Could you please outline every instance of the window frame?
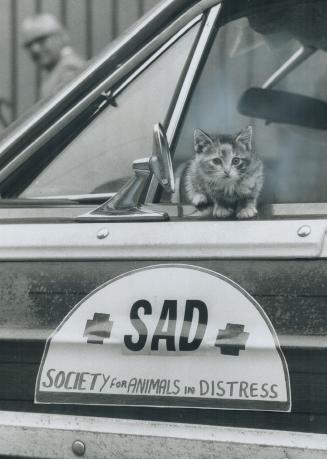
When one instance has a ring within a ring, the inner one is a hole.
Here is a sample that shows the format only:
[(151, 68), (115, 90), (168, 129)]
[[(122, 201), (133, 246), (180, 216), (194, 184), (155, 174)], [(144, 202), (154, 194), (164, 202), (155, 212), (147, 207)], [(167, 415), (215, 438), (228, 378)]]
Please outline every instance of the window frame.
[[(200, 37), (197, 43), (185, 75), (181, 79), (177, 94), (172, 102), (165, 121), (164, 126), (166, 130), (168, 144), (171, 151), (177, 138), (190, 100), (197, 82), (200, 77), (202, 69), (219, 29), (218, 25), (221, 18), (221, 12), (222, 4), (218, 3), (207, 11)], [(156, 178), (152, 176), (145, 198), (145, 204), (159, 203), (162, 190)]]
[(114, 97), (124, 90), (169, 48), (199, 22), (200, 28), (191, 47), (190, 55), (201, 35), (202, 25), (205, 15), (203, 11), (206, 3), (218, 3), (219, 0), (206, 0), (192, 7), (169, 24), (147, 43), (143, 43), (136, 54), (131, 57), (119, 66), (92, 90), (86, 94), (85, 98), (70, 109), (49, 128), (42, 133), (24, 149), (16, 154), (0, 171), (0, 194), (13, 195), (13, 191), (20, 175), (24, 174), (21, 169), (28, 167), (39, 154), (53, 141), (62, 136), (61, 128), (68, 128), (68, 132), (73, 123), (81, 124), (86, 116), (89, 123), (100, 107), (99, 113), (106, 107), (114, 102)]

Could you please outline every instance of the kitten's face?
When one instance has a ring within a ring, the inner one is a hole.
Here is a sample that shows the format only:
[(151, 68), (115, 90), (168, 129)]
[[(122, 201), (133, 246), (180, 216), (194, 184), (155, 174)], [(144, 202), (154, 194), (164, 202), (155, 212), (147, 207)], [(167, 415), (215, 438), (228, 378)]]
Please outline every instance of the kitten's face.
[(194, 146), (196, 153), (196, 160), (204, 173), (213, 178), (223, 180), (227, 182), (236, 181), (245, 174), (247, 168), (251, 160), (252, 154), (251, 144), (252, 132), (251, 126), (249, 126), (234, 136), (223, 135), (219, 136), (210, 136), (199, 129), (194, 130)]

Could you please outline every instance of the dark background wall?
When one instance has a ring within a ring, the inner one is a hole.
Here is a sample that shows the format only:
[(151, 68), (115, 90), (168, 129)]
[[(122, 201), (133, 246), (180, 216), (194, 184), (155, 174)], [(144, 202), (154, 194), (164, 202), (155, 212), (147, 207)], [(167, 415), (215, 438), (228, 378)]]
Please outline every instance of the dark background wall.
[(11, 109), (6, 109), (3, 105), (3, 112), (8, 120), (16, 118), (36, 101), (42, 76), (38, 71), (21, 45), (21, 35), (20, 30), (23, 19), (27, 16), (40, 12), (48, 12), (54, 14), (66, 27), (71, 37), (73, 46), (84, 58), (88, 59), (94, 56), (107, 44), (158, 2), (158, 0), (0, 0), (0, 56), (1, 60), (0, 75), (0, 97), (11, 102)]

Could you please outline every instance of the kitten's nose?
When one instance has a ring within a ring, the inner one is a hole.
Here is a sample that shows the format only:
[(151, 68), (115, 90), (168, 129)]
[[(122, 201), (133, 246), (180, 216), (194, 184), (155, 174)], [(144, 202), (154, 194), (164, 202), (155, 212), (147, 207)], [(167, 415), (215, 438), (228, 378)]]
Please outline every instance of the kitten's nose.
[(230, 176), (230, 171), (225, 169), (224, 172), (225, 176), (228, 177)]

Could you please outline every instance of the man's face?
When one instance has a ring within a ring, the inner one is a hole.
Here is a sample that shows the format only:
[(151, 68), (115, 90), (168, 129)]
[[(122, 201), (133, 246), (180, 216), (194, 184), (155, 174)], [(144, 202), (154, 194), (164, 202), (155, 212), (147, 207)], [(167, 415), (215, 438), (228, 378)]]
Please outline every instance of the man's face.
[(54, 34), (52, 35), (38, 38), (29, 43), (26, 47), (30, 54), (33, 61), (37, 63), (42, 69), (51, 70), (57, 63), (60, 58), (60, 53), (64, 45), (64, 41), (63, 37), (59, 34)]

